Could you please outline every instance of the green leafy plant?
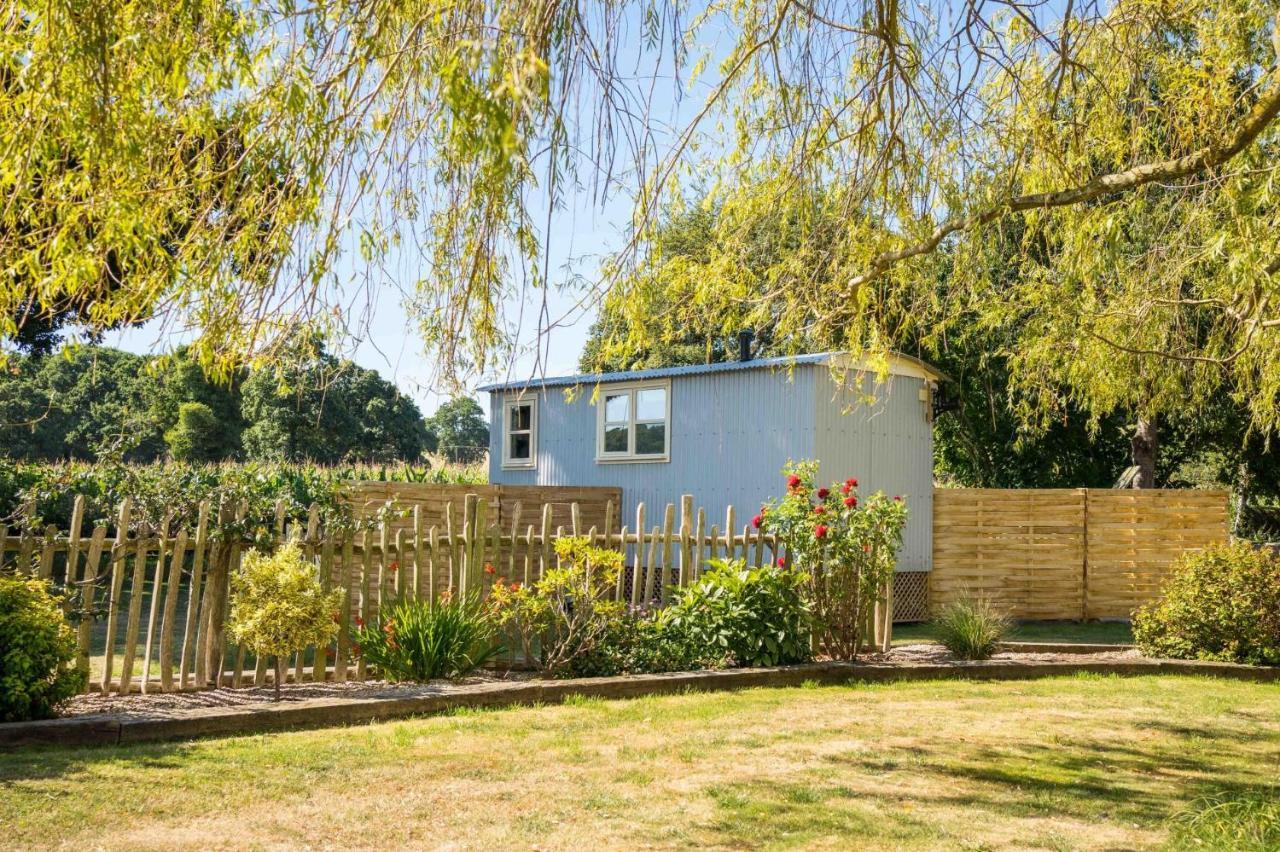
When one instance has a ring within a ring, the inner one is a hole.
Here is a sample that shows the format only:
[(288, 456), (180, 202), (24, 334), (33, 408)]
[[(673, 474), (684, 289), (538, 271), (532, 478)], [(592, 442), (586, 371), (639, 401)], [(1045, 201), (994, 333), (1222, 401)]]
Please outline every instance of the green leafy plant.
[(1007, 614), (986, 597), (966, 595), (957, 600), (944, 605), (932, 620), (939, 641), (958, 658), (969, 660), (981, 660), (990, 658), (1011, 629), (1011, 622)]
[(546, 571), (540, 580), (528, 587), (495, 579), (489, 598), (502, 625), (514, 629), (519, 638), (525, 660), (547, 676), (560, 676), (570, 673), (573, 662), (594, 651), (607, 633), (611, 624), (625, 612), (624, 604), (611, 599), (621, 570), (622, 554), (617, 551), (593, 547), (586, 537), (565, 537), (554, 542), (558, 565)]
[(1161, 598), (1138, 609), (1133, 616), (1134, 639), (1144, 653), (1152, 656), (1225, 661), (1266, 665), (1280, 665), (1280, 557), (1268, 549), (1256, 549), (1244, 541), (1185, 555), (1165, 580)]
[(726, 657), (733, 664), (744, 666), (769, 666), (803, 662), (811, 658), (811, 616), (804, 592), (808, 577), (787, 566), (746, 567), (743, 561), (712, 560), (698, 582), (679, 591), (674, 602), (660, 613), (659, 619), (665, 627), (677, 630), (695, 646)]
[(775, 535), (785, 549), (786, 558), (809, 577), (807, 594), (812, 608), (815, 641), (819, 652), (834, 659), (854, 659), (865, 642), (865, 631), (876, 601), (892, 578), (907, 516), (906, 506), (900, 497), (890, 498), (878, 492), (865, 500), (858, 498), (856, 477), (820, 489), (814, 486), (818, 465), (814, 460), (789, 464), (783, 471), (788, 486), (785, 496), (764, 506), (752, 523), (766, 532)]
[(352, 631), (352, 639), (364, 661), (390, 681), (423, 681), (445, 677), (461, 677), (490, 661), (503, 650), (499, 637), (499, 629), (491, 607), (481, 601), (478, 592), (456, 597), (445, 594), (436, 602), (420, 598), (401, 598), (384, 607), (372, 623), (357, 624)]
[(652, 612), (640, 611), (622, 613), (610, 620), (604, 634), (594, 648), (574, 659), (569, 666), (569, 673), (575, 677), (591, 677), (695, 670), (724, 666), (728, 656), (723, 650), (703, 643), (667, 619), (661, 617), (661, 611)]
[(306, 647), (328, 645), (337, 635), (339, 614), (344, 592), (337, 588), (325, 592), (319, 583), (314, 566), (304, 558), (297, 543), (290, 541), (271, 555), (254, 550), (247, 552), (241, 567), (232, 577), (228, 630), (233, 639), (259, 654), (275, 657), (275, 697), (278, 701), (289, 654), (302, 652)]
[(84, 687), (84, 677), (74, 666), (77, 648), (75, 633), (63, 617), (60, 598), (52, 593), (44, 581), (0, 572), (0, 721), (7, 722), (52, 717), (60, 705)]

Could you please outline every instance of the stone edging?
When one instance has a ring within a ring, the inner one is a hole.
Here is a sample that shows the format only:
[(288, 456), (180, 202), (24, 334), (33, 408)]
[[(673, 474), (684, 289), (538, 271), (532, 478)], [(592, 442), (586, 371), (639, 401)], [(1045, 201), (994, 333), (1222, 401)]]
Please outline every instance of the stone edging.
[(323, 698), (292, 702), (254, 704), (228, 708), (202, 708), (170, 717), (150, 718), (136, 714), (99, 714), (40, 721), (0, 724), (0, 749), (43, 744), (74, 746), (117, 744), (245, 734), (299, 728), (357, 724), (389, 719), (434, 714), (453, 709), (560, 703), (571, 695), (612, 699), (695, 691), (718, 691), (748, 688), (797, 686), (810, 681), (822, 684), (863, 683), (939, 679), (1017, 680), (1085, 673), (1128, 675), (1181, 674), (1260, 682), (1280, 682), (1280, 668), (1192, 661), (1139, 659), (1131, 660), (1042, 662), (996, 661), (908, 664), (825, 662), (783, 667), (723, 670), (550, 681), (495, 682), (464, 686), (446, 693), (393, 697), (359, 698)]

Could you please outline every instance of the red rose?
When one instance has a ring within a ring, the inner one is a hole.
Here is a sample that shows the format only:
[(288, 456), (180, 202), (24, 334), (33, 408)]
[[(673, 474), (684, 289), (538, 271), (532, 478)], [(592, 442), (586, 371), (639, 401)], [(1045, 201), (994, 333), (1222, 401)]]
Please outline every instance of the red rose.
[(817, 491), (817, 495), (819, 499), (826, 499), (829, 494), (829, 489), (825, 488), (821, 488)]
[(364, 628), (364, 622), (363, 618), (357, 615), (355, 619), (355, 622), (358, 628)]
[(856, 507), (857, 503), (857, 497), (850, 496), (845, 498), (843, 502), (845, 506), (851, 508)]
[(785, 557), (778, 557), (776, 561), (777, 567), (785, 567)]
[(826, 510), (824, 506), (819, 505), (814, 508), (814, 514), (821, 515), (825, 514)]
[(760, 528), (762, 524), (763, 520), (762, 516), (758, 514), (752, 518), (752, 523), (755, 528)]
[(828, 532), (828, 528), (823, 524), (817, 524), (814, 529), (814, 533), (816, 538), (824, 538)]
[(852, 486), (846, 484), (841, 487), (841, 492), (847, 496), (852, 490)]
[(856, 478), (851, 477), (846, 480), (846, 485), (851, 488), (857, 487), (858, 483)]
[(392, 561), (387, 567), (389, 571), (394, 572), (398, 570), (398, 561)]
[(788, 484), (789, 488), (794, 489), (798, 488), (801, 484), (801, 480), (799, 476), (793, 474), (788, 477)]
[(902, 499), (901, 496), (894, 496), (893, 500), (896, 502), (901, 502)]
[(496, 570), (491, 563), (486, 563), (484, 566), (484, 572), (488, 574), (494, 574)]

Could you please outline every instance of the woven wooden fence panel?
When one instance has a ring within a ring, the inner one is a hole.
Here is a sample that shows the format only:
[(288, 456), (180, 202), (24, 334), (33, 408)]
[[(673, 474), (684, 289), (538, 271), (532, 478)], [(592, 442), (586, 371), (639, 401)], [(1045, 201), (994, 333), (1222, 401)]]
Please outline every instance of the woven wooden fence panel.
[(935, 607), (966, 594), (983, 595), (1006, 607), (1014, 618), (1032, 620), (1129, 617), (1134, 608), (1158, 596), (1160, 581), (1181, 554), (1227, 539), (1226, 491), (1062, 489), (937, 489), (934, 494), (934, 555), (930, 586), (930, 606)]
[(1027, 619), (1069, 619), (1081, 617), (1084, 593), (1082, 568), (1085, 554), (1084, 490), (937, 489), (934, 494), (934, 520), (933, 571), (930, 578), (930, 600), (933, 607), (968, 593), (986, 596), (1008, 609), (1015, 617)]
[[(475, 494), (489, 505), (489, 523), (495, 523), (505, 530), (517, 523), (522, 533), (527, 525), (540, 525), (544, 505), (552, 507), (551, 528), (562, 526), (567, 530), (573, 529), (572, 504), (578, 503), (580, 532), (585, 533), (593, 525), (603, 530), (607, 523), (620, 524), (619, 518), (606, 519), (606, 508), (611, 500), (615, 507), (621, 507), (621, 489), (616, 487), (517, 486), (507, 485), (448, 485), (417, 483), (367, 481), (353, 484), (349, 492), (351, 501), (368, 512), (376, 511), (391, 500), (408, 514), (388, 524), (393, 533), (398, 529), (410, 530), (414, 529), (413, 508), (419, 507), (423, 525), (444, 527), (446, 523), (446, 507), (451, 505), (456, 521), (460, 523), (462, 502), (467, 494)], [(518, 503), (520, 516), (514, 515)], [(492, 516), (496, 506), (497, 517)]]
[(1225, 541), (1228, 529), (1227, 494), (1221, 491), (1172, 490), (1120, 491), (1089, 490), (1087, 498), (1088, 550), (1087, 555), (1087, 610), (1091, 618), (1128, 617), (1134, 609), (1158, 596), (1161, 583), (1173, 564), (1183, 553)]

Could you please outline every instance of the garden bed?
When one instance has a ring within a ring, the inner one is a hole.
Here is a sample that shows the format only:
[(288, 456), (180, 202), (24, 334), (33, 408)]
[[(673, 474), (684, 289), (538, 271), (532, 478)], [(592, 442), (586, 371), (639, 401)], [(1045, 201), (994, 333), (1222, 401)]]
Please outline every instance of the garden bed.
[(351, 724), (470, 708), (562, 702), (571, 695), (621, 698), (699, 690), (709, 691), (761, 687), (932, 679), (1024, 679), (1086, 672), (1131, 675), (1173, 673), (1280, 682), (1280, 669), (1213, 663), (1148, 659), (1129, 648), (1085, 654), (1057, 651), (1001, 653), (986, 661), (956, 661), (942, 646), (928, 643), (895, 647), (889, 654), (872, 656), (858, 662), (823, 662), (771, 668), (750, 668), (599, 678), (548, 680), (517, 676), (410, 684), (362, 683), (285, 685), (281, 702), (272, 701), (272, 691), (260, 688), (168, 694), (76, 698), (65, 717), (52, 720), (0, 725), (0, 748), (42, 743), (69, 744), (103, 744), (237, 734), (301, 727)]

